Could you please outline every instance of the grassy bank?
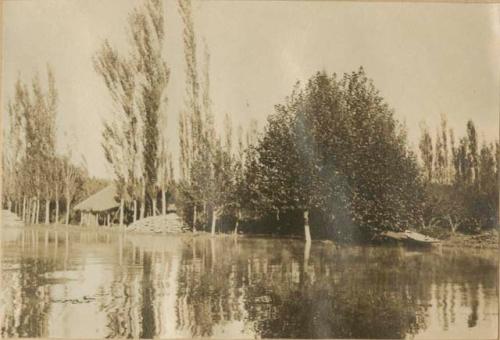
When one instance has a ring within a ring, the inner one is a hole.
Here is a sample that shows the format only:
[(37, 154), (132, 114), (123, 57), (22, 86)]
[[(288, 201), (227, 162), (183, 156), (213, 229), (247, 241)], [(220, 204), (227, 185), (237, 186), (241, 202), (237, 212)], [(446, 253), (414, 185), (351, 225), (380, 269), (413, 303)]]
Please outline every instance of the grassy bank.
[(422, 233), (442, 240), (443, 246), (452, 247), (463, 248), (492, 249), (497, 249), (499, 245), (499, 233), (497, 229), (483, 231), (478, 234), (466, 234), (458, 232), (454, 233), (448, 230), (444, 230), (441, 228), (430, 228), (421, 231)]
[(499, 236), (497, 230), (491, 230), (475, 235), (469, 235), (457, 233), (448, 237), (448, 238), (443, 241), (443, 245), (452, 247), (469, 248), (493, 249), (497, 249), (499, 244)]

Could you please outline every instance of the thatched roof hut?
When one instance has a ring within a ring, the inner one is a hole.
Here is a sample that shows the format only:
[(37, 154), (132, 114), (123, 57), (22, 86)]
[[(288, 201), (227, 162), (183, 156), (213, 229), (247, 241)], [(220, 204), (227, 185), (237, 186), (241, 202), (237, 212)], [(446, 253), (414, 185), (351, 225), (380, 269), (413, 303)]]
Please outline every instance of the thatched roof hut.
[(74, 211), (81, 211), (80, 224), (91, 225), (98, 225), (103, 224), (110, 225), (113, 223), (114, 217), (111, 216), (113, 211), (115, 211), (115, 216), (117, 210), (119, 207), (119, 202), (116, 201), (117, 193), (115, 185), (111, 184), (86, 199), (75, 206)]
[(115, 185), (111, 184), (94, 194), (89, 197), (75, 206), (73, 210), (88, 212), (95, 212), (93, 213), (105, 212), (119, 207), (119, 202), (116, 201), (117, 194)]

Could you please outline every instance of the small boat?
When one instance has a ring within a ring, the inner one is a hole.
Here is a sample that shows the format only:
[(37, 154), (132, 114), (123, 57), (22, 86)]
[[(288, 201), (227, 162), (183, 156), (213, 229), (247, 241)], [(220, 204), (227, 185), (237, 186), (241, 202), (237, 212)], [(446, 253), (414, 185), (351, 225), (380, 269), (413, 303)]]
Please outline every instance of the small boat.
[(380, 234), (381, 237), (393, 240), (410, 244), (419, 245), (430, 245), (435, 244), (440, 242), (440, 240), (409, 230), (405, 230), (407, 231), (401, 232), (385, 231)]

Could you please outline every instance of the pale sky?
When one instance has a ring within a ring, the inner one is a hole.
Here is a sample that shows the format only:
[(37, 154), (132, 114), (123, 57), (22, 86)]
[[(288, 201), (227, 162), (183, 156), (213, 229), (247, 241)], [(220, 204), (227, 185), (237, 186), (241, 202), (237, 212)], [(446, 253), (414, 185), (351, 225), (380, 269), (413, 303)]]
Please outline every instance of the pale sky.
[[(472, 118), (477, 124), (480, 135), (489, 140), (497, 139), (499, 132), (500, 82), (500, 6), (492, 4), (319, 2), (207, 1), (194, 3), (195, 28), (199, 39), (205, 38), (211, 51), (211, 87), (214, 110), (220, 123), (225, 113), (231, 114), (234, 124), (244, 124), (255, 117), (263, 127), (266, 116), (273, 112), (274, 105), (283, 102), (297, 80), (305, 81), (318, 70), (341, 74), (363, 66), (400, 121), (406, 121), (410, 142), (416, 147), (420, 132), (419, 123), (424, 120), (432, 129), (437, 124), (441, 113), (446, 113), (457, 135), (464, 133), (466, 121)], [(4, 102), (12, 96), (15, 80), (19, 74), (27, 81), (38, 71), (44, 77), (46, 63), (53, 65), (60, 98), (57, 124), (59, 149), (71, 143), (74, 153), (85, 155), (91, 174), (103, 177), (111, 176), (100, 146), (102, 120), (109, 116), (111, 103), (101, 79), (92, 68), (92, 57), (105, 37), (121, 48), (126, 46), (126, 17), (137, 2), (128, 0), (8, 0), (4, 2), (3, 91)], [(166, 56), (171, 72), (168, 94), (170, 146), (174, 153), (178, 150), (178, 117), (184, 94), (184, 69), (181, 35), (182, 27), (175, 0), (164, 2), (167, 25)]]

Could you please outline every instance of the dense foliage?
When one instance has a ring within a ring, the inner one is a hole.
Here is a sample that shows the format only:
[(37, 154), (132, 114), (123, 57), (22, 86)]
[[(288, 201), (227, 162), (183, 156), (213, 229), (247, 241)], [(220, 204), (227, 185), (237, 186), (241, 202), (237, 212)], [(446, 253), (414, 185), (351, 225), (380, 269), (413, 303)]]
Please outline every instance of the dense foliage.
[(252, 184), (255, 200), (252, 208), (262, 216), (274, 211), (278, 214), (306, 211), (316, 215), (310, 219), (322, 222), (316, 228), (318, 232), (332, 236), (352, 237), (356, 231), (369, 232), (380, 230), (400, 230), (414, 225), (418, 219), (423, 196), (419, 172), (414, 154), (407, 148), (405, 131), (394, 118), (390, 109), (362, 69), (345, 75), (340, 79), (320, 72), (310, 79), (305, 87), (297, 85), (285, 104), (276, 106), (275, 113), (269, 117), (266, 129), (255, 149), (256, 159), (248, 169), (248, 182)]

